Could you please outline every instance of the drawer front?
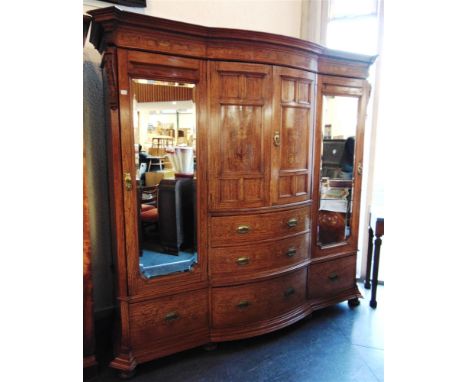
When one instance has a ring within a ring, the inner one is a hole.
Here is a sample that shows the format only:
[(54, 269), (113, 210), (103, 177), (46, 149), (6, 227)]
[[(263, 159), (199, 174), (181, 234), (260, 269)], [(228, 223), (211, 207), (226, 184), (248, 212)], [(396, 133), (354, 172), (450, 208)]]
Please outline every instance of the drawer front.
[(252, 274), (264, 270), (271, 270), (296, 264), (308, 259), (309, 255), (309, 251), (310, 233), (304, 234), (280, 240), (270, 243), (259, 244), (254, 246), (248, 245), (225, 248), (220, 247), (211, 249), (209, 253), (210, 259), (210, 270), (213, 280), (221, 279), (227, 276), (233, 277)]
[(347, 289), (354, 288), (356, 281), (356, 255), (346, 257), (319, 263), (309, 265), (308, 282), (308, 295), (310, 299), (325, 297), (331, 297)]
[(310, 226), (310, 207), (303, 207), (305, 208), (261, 214), (211, 217), (210, 222), (210, 233), (211, 247), (238, 245), (242, 243), (249, 243), (261, 240), (271, 239), (289, 236), (289, 235), (309, 230)]
[(130, 304), (129, 312), (130, 324), (130, 333), (132, 345), (137, 351), (143, 348), (150, 348), (156, 344), (164, 344), (178, 338), (183, 337), (193, 332), (204, 330), (208, 331), (208, 293), (206, 289), (201, 291), (189, 292), (161, 298), (140, 303)]
[(213, 318), (212, 323), (214, 328), (225, 328), (234, 327), (273, 318), (276, 316), (291, 310), (305, 302), (306, 269), (305, 268), (291, 274), (277, 278), (241, 286), (214, 288), (212, 290), (212, 312)]

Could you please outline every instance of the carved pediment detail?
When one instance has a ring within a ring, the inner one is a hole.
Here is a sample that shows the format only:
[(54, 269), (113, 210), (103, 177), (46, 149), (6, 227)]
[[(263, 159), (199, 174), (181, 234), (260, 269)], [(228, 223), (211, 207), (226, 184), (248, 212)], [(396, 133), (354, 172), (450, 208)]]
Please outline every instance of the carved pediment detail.
[(110, 108), (114, 110), (118, 108), (118, 89), (116, 69), (115, 55), (116, 53), (114, 48), (105, 52), (103, 56), (102, 62), (102, 66), (105, 71), (105, 76), (107, 80), (108, 90), (108, 100)]

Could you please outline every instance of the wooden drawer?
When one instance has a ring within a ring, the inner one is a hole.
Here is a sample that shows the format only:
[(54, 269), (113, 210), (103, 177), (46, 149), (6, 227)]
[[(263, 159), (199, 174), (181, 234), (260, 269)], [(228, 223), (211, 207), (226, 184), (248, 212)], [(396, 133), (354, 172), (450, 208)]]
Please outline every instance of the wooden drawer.
[(208, 292), (206, 289), (198, 291), (183, 293), (140, 303), (130, 304), (129, 308), (130, 328), (131, 343), (137, 352), (146, 349), (152, 349), (155, 345), (160, 346), (172, 341), (177, 338), (182, 338), (196, 332), (204, 331), (208, 334)]
[(210, 271), (213, 280), (221, 280), (226, 277), (233, 278), (239, 276), (248, 275), (266, 270), (274, 270), (278, 268), (290, 266), (301, 262), (309, 258), (309, 240), (311, 234), (307, 233), (272, 242), (260, 244), (254, 246), (248, 245), (225, 248), (220, 247), (211, 249), (209, 253), (210, 261)]
[(306, 267), (288, 275), (264, 281), (241, 286), (212, 288), (212, 324), (214, 328), (227, 328), (256, 322), (267, 319), (271, 319), (276, 316), (291, 310), (305, 302)]
[(309, 230), (310, 224), (310, 207), (302, 207), (304, 208), (261, 214), (249, 215), (221, 216), (211, 217), (210, 222), (210, 235), (211, 247), (224, 246), (231, 246), (263, 240), (284, 237), (297, 233)]
[(331, 297), (343, 291), (354, 287), (356, 282), (356, 255), (350, 256), (318, 263), (314, 263), (309, 266), (308, 279), (308, 297), (312, 299), (326, 297)]

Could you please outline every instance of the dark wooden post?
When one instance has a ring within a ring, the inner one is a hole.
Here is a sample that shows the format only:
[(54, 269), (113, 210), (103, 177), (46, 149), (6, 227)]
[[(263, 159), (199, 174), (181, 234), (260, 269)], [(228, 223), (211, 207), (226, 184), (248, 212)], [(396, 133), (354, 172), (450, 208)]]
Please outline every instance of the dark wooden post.
[(384, 218), (378, 218), (376, 224), (376, 233), (375, 231), (376, 237), (375, 244), (374, 257), (372, 277), (372, 281), (371, 298), (370, 305), (373, 309), (377, 307), (376, 295), (377, 291), (378, 277), (378, 273), (380, 258), (380, 249), (382, 242), (381, 238), (384, 234)]
[(368, 249), (367, 253), (366, 272), (364, 287), (367, 289), (371, 289), (370, 279), (371, 267), (372, 263), (373, 249), (373, 242), (374, 234), (373, 230), (371, 226), (370, 217), (369, 218), (368, 239)]

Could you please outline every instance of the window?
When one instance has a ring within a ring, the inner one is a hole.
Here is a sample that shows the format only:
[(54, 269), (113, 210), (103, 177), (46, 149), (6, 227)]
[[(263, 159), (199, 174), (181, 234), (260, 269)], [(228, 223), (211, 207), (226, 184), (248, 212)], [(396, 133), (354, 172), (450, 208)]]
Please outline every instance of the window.
[[(378, 43), (383, 34), (383, 0), (328, 0), (328, 7), (323, 15), (326, 25), (325, 43), (328, 48), (369, 55), (379, 55), (379, 62), (371, 67), (368, 79), (373, 89), (369, 106), (369, 113), (374, 116), (367, 121), (366, 134), (369, 138), (364, 141), (364, 163), (373, 163), (372, 171), (368, 166), (368, 174), (363, 179), (363, 198), (360, 227), (358, 261), (361, 265), (358, 277), (363, 277), (365, 270), (365, 255), (367, 251), (367, 224), (363, 221), (372, 213), (373, 218), (371, 223), (375, 230), (375, 218), (377, 213), (383, 213), (384, 193), (383, 189), (384, 177), (381, 158), (383, 146), (383, 133), (379, 127), (378, 109), (383, 99), (379, 96), (382, 71), (382, 42)], [(384, 251), (380, 251), (379, 282), (384, 280)], [(374, 129), (374, 135), (369, 134)], [(367, 189), (371, 194), (367, 196)]]
[(378, 12), (379, 0), (330, 0), (329, 5), (326, 38), (326, 46), (332, 49), (351, 51), (357, 53), (372, 55), (377, 54), (378, 42)]

